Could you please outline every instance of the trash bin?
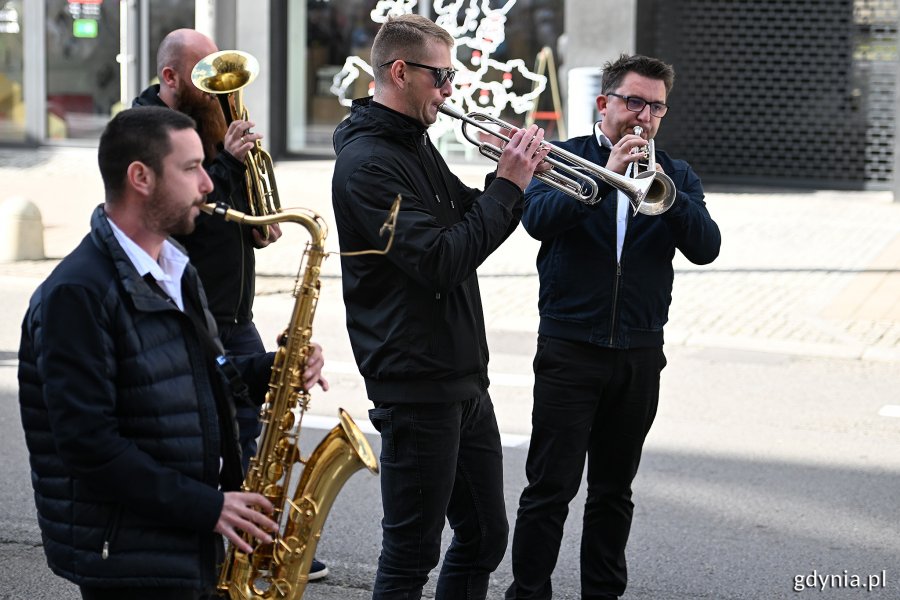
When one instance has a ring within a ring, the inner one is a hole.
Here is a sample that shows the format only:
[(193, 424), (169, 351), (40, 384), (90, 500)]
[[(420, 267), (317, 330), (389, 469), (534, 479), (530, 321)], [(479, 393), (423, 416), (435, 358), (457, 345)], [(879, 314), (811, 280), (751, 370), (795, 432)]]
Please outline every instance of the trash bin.
[(601, 67), (576, 67), (568, 71), (567, 129), (570, 137), (588, 135), (593, 132), (593, 125), (600, 117), (596, 104), (596, 98), (601, 92), (601, 85), (602, 71)]

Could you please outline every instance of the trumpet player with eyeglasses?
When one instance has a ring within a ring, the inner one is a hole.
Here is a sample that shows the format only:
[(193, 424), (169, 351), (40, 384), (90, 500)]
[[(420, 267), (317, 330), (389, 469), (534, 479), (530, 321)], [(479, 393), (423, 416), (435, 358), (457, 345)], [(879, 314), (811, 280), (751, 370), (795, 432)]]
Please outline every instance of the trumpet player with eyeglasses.
[[(250, 192), (245, 182), (248, 155), (263, 135), (253, 131), (254, 122), (227, 114), (218, 96), (201, 90), (192, 81), (192, 71), (204, 58), (219, 52), (217, 45), (207, 36), (193, 29), (177, 29), (166, 35), (160, 44), (157, 54), (157, 72), (159, 83), (149, 86), (133, 102), (133, 106), (154, 106), (167, 107), (193, 117), (204, 149), (203, 166), (215, 186), (208, 196), (209, 203), (225, 203), (228, 207), (247, 214), (252, 214)], [(267, 247), (282, 237), (279, 224), (267, 225), (267, 231), (201, 213), (196, 220), (196, 228), (188, 235), (176, 235), (175, 239), (184, 246), (203, 284), (210, 310), (216, 321), (220, 340), (231, 356), (245, 356), (265, 352), (265, 347), (254, 323), (252, 311), (255, 293), (255, 251)], [(257, 440), (261, 431), (258, 405), (241, 405), (236, 407), (243, 471), (247, 471), (250, 458), (257, 453)], [(308, 577), (312, 581), (328, 575), (327, 565), (315, 559)], [(322, 349), (318, 348), (311, 359), (313, 366), (321, 369)], [(329, 388), (327, 380), (320, 377), (318, 382), (325, 391)]]
[(521, 495), (512, 541), (512, 581), (505, 598), (546, 600), (552, 597), (551, 576), (555, 569), (569, 504), (578, 491), (587, 461), (587, 492), (581, 536), (581, 598), (593, 600), (619, 598), (626, 590), (627, 576), (625, 551), (633, 515), (632, 482), (638, 470), (643, 444), (657, 411), (661, 372), (665, 366), (663, 327), (667, 321), (673, 281), (673, 261), (676, 251), (698, 266), (711, 263), (719, 253), (721, 232), (706, 208), (701, 180), (686, 162), (655, 150), (653, 141), (669, 109), (667, 101), (674, 82), (674, 67), (657, 59), (640, 55), (623, 55), (603, 66), (601, 92), (595, 101), (601, 117), (592, 134), (559, 143), (558, 147), (623, 176), (631, 177), (647, 165), (665, 175), (672, 199), (646, 213), (609, 182), (598, 181), (601, 202), (589, 205), (536, 180), (527, 188), (522, 222), (528, 233), (542, 243), (538, 254), (540, 320), (534, 366), (532, 430), (526, 465), (527, 485)]

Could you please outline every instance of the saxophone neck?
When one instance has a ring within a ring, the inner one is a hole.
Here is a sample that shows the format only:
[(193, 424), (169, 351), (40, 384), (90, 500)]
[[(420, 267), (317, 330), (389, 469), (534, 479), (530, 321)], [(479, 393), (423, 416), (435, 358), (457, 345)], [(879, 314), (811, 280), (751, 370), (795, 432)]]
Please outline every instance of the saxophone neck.
[(207, 203), (200, 206), (200, 210), (206, 214), (232, 222), (252, 226), (264, 226), (289, 222), (297, 223), (304, 227), (309, 233), (314, 247), (323, 248), (325, 239), (327, 235), (327, 226), (324, 220), (315, 212), (304, 208), (296, 208), (286, 209), (273, 214), (254, 216), (234, 209), (224, 202)]

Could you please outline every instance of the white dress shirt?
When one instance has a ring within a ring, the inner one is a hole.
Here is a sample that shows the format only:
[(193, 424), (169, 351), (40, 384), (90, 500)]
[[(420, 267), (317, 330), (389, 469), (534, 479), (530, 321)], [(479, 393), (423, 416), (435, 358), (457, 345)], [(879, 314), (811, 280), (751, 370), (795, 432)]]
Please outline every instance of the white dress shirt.
[(116, 238), (141, 277), (149, 273), (172, 300), (180, 310), (184, 311), (181, 283), (182, 276), (188, 262), (188, 257), (167, 240), (163, 242), (158, 262), (154, 260), (144, 249), (139, 246), (117, 227), (115, 223), (107, 217)]
[[(620, 261), (629, 216), (630, 202), (625, 193), (619, 190), (617, 194), (617, 211), (616, 215), (617, 233), (617, 262)], [(595, 134), (600, 145), (608, 149), (612, 149), (612, 143), (602, 132), (600, 128), (600, 123), (595, 123)], [(631, 173), (634, 163), (630, 163), (624, 176), (629, 177)]]

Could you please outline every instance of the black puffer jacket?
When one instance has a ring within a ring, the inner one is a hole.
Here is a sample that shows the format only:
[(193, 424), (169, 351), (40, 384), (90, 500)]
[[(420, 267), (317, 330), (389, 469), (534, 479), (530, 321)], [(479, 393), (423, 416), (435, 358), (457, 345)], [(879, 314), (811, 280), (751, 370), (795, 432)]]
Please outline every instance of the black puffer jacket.
[[(55, 573), (80, 585), (208, 588), (214, 584), (217, 535), (212, 532), (224, 503), (220, 483), (220, 457), (233, 466), (238, 445), (223, 438), (212, 379), (217, 373), (209, 368), (200, 338), (189, 317), (159, 295), (141, 278), (116, 240), (101, 205), (92, 216), (92, 231), (34, 293), (24, 321), (19, 356), (20, 409), (29, 453), (38, 519), (49, 566)], [(271, 356), (263, 355), (237, 363), (257, 399), (263, 391)], [(190, 303), (204, 311), (208, 328), (216, 332), (194, 269), (188, 266), (182, 279), (186, 306)]]
[(507, 179), (488, 177), (485, 193), (465, 186), (449, 169), (430, 141), (424, 126), (417, 121), (366, 99), (355, 101), (350, 115), (334, 132), (334, 147), (337, 154), (332, 187), (334, 209), (342, 252), (384, 247), (385, 241), (378, 233), (397, 194), (403, 196), (393, 246), (386, 256), (342, 257), (342, 282), (351, 344), (370, 399), (382, 402), (437, 402), (466, 399), (487, 388), (488, 352), (476, 268), (515, 230), (522, 212), (523, 192)]
[[(201, 213), (196, 220), (195, 232), (187, 236), (176, 236), (177, 240), (186, 248), (192, 264), (197, 270), (207, 294), (209, 308), (219, 325), (249, 322), (252, 318), (252, 309), (255, 292), (255, 255), (252, 228)], [(244, 179), (245, 165), (221, 148), (216, 157), (204, 165), (215, 187), (206, 200), (213, 203), (224, 202), (231, 208), (250, 214)], [(133, 106), (167, 106), (159, 97), (159, 83), (147, 88), (133, 102)]]
[[(540, 278), (540, 334), (618, 349), (661, 346), (673, 288), (673, 259), (677, 249), (694, 264), (708, 264), (718, 256), (721, 240), (719, 228), (707, 210), (700, 178), (685, 161), (672, 159), (664, 152), (656, 151), (656, 159), (672, 180), (677, 191), (676, 200), (668, 211), (658, 216), (629, 213), (621, 260), (617, 262), (617, 191), (608, 183), (598, 182), (602, 195), (602, 202), (588, 206), (536, 180), (527, 188), (523, 225), (530, 235), (542, 242), (537, 261)], [(597, 165), (606, 165), (610, 151), (601, 147), (594, 135), (587, 135), (554, 144)]]

